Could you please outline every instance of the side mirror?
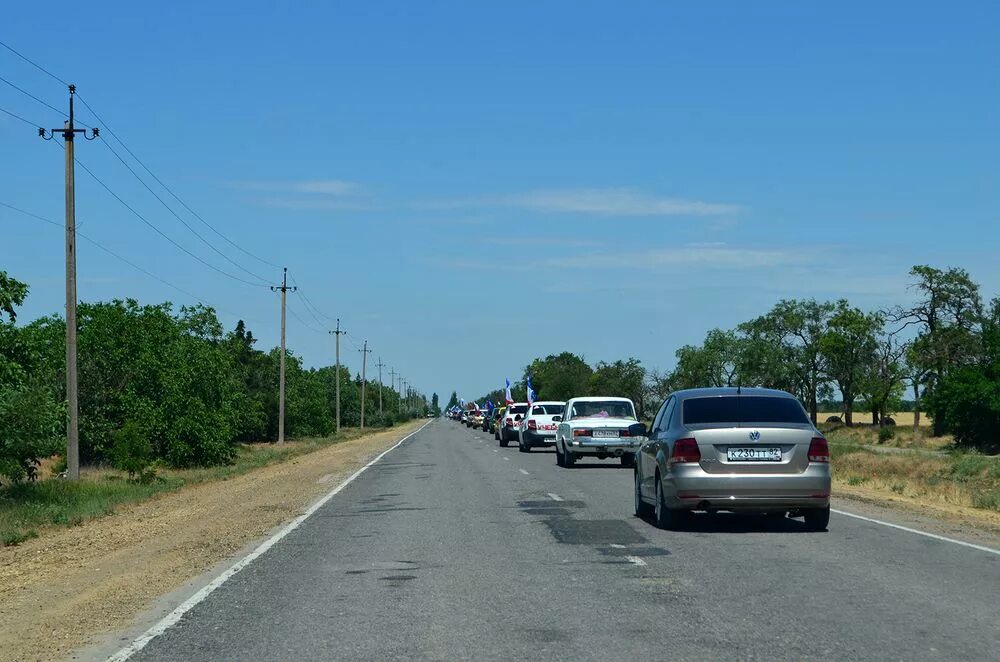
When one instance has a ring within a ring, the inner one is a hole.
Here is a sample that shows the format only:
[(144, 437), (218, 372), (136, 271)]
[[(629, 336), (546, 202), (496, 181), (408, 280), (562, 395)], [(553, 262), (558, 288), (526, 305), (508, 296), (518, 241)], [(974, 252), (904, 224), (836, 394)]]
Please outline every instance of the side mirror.
[(630, 436), (637, 437), (647, 437), (647, 429), (645, 423), (636, 423), (629, 426), (629, 432)]
[(560, 415), (556, 415), (552, 417), (553, 422), (561, 422), (562, 420), (562, 416)]

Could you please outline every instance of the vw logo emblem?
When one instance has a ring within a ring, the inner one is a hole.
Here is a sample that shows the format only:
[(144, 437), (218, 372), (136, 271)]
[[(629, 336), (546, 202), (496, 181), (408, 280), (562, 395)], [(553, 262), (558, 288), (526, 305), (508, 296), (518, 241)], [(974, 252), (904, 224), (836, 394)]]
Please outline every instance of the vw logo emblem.
[(761, 436), (759, 431), (754, 430), (749, 433), (749, 439), (752, 441), (759, 441)]

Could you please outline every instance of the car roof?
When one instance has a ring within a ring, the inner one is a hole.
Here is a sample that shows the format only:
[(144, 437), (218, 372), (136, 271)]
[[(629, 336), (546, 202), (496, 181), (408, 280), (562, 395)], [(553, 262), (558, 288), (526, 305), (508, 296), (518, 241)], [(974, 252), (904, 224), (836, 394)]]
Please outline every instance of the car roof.
[(794, 395), (785, 391), (774, 389), (754, 387), (747, 388), (737, 387), (713, 387), (709, 388), (699, 388), (680, 390), (671, 394), (681, 400), (699, 397), (748, 396), (758, 396), (776, 397), (798, 400)]
[(578, 397), (570, 399), (574, 402), (605, 401), (611, 401), (632, 402), (629, 398), (613, 396), (609, 396), (605, 397), (601, 396), (588, 396), (584, 397)]
[(565, 405), (565, 401), (537, 401), (532, 404), (535, 405)]

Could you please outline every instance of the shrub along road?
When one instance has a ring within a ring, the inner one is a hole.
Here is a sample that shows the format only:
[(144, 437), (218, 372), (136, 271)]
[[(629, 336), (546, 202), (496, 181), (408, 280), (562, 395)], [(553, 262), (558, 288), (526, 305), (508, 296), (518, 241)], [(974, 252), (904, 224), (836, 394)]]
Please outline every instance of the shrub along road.
[[(490, 436), (438, 420), (391, 452), (270, 549), (190, 609), (183, 618), (133, 656), (141, 660), (298, 659), (724, 659), (817, 657), (835, 659), (992, 659), (1000, 648), (996, 616), (996, 589), (1000, 584), (1000, 555), (834, 513), (828, 533), (807, 533), (799, 521), (722, 515), (702, 518), (688, 531), (665, 532), (631, 516), (631, 472), (607, 460), (559, 470), (551, 453), (499, 449)], [(996, 548), (998, 540), (978, 541)]]

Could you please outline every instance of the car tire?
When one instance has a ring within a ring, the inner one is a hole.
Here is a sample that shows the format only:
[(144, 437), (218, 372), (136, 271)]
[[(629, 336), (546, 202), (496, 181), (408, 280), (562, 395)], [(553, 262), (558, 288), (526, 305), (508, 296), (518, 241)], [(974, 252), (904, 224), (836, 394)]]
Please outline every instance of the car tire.
[(815, 531), (827, 531), (830, 517), (830, 506), (824, 508), (808, 509), (804, 511), (804, 519), (806, 527), (810, 530)]
[(637, 471), (634, 474), (634, 515), (642, 519), (647, 519), (651, 513), (652, 507), (641, 498), (641, 491), (639, 475)]
[(687, 511), (677, 510), (671, 509), (666, 506), (665, 497), (662, 488), (662, 480), (657, 473), (655, 484), (656, 484), (656, 495), (654, 509), (654, 520), (657, 527), (666, 530), (673, 530), (678, 529), (683, 519), (686, 519)]
[(530, 452), (530, 446), (527, 445), (522, 442), (524, 441), (519, 440), (518, 446), (518, 450), (523, 453), (527, 453)]
[(570, 450), (566, 449), (564, 453), (564, 466), (567, 468), (571, 468), (575, 463), (577, 459), (576, 455)]
[(562, 451), (558, 442), (556, 444), (556, 462), (557, 466), (561, 467), (565, 467), (564, 461), (564, 457)]

